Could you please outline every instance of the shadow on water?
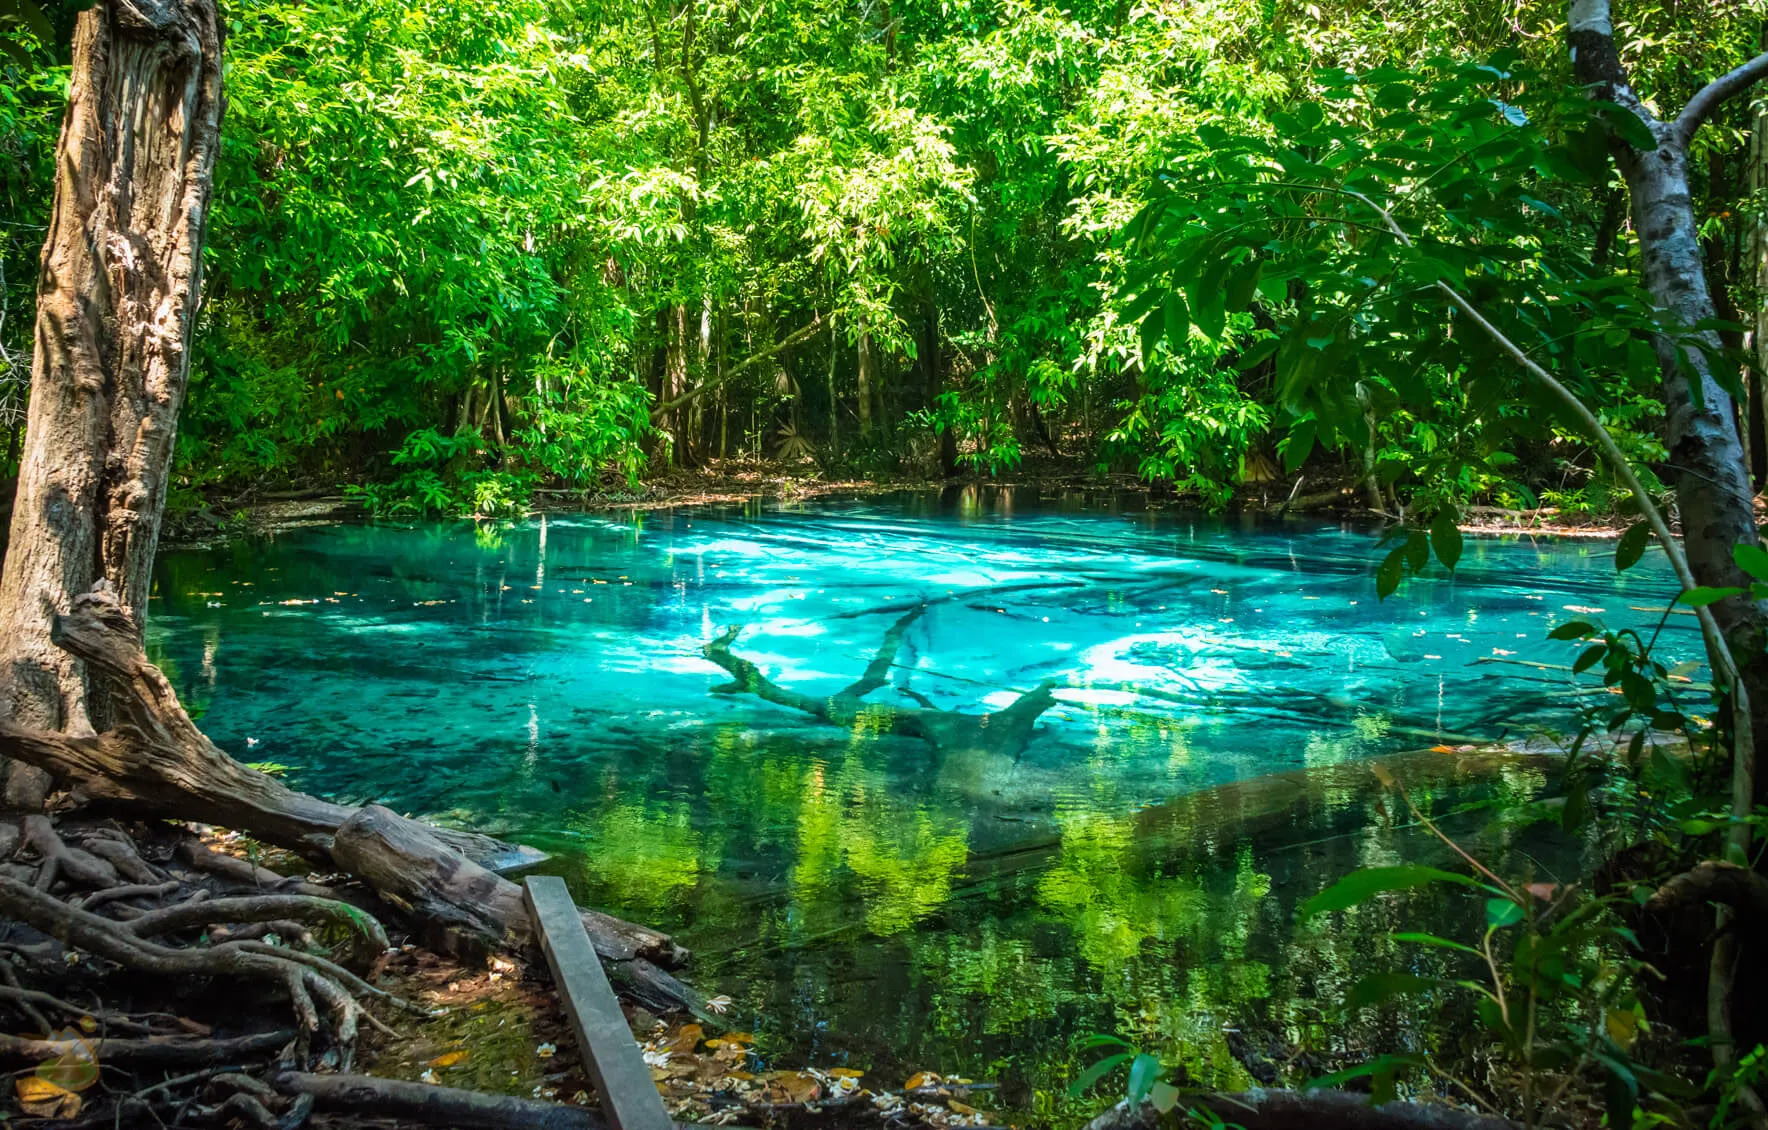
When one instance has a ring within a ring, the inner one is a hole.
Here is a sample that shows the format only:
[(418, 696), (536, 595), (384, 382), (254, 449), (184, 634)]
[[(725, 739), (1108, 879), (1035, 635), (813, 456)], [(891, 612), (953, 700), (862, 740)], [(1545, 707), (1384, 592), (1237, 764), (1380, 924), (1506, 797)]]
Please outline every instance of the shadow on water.
[[(852, 502), (539, 520), (511, 525), (328, 526), (161, 558), (149, 646), (217, 742), (245, 760), (283, 766), (305, 789), (475, 824), (549, 848), (583, 901), (675, 931), (697, 952), (693, 980), (734, 998), (733, 1016), (776, 1052), (865, 1067), (884, 1085), (921, 1067), (999, 1081), (1012, 1105), (1060, 1116), (1055, 1096), (1078, 1069), (1075, 1037), (1113, 1031), (1179, 1058), (1198, 1084), (1241, 1086), (1303, 1046), (1328, 1054), (1290, 1066), (1292, 1076), (1360, 1043), (1452, 1043), (1455, 1018), (1382, 1014), (1341, 1025), (1333, 1005), (1360, 972), (1418, 962), (1384, 937), (1396, 920), (1472, 926), (1471, 910), (1431, 891), (1297, 927), (1298, 904), (1352, 868), (1399, 859), (1450, 862), (1446, 848), (1384, 807), (1367, 762), (1385, 758), (1438, 810), (1539, 796), (1552, 781), (1541, 759), (1404, 751), (1471, 738), (1524, 737), (1566, 721), (1566, 674), (1525, 664), (1566, 662), (1547, 630), (1571, 617), (1653, 623), (1675, 586), (1659, 562), (1616, 576), (1605, 546), (1475, 539), (1457, 575), (1414, 579), (1401, 599), (1376, 602), (1370, 575), (1379, 550), (1368, 530), (1315, 521), (1275, 522), (1149, 511), (1106, 498), (968, 489)], [(830, 696), (858, 678), (903, 610), (921, 605), (883, 685), (847, 727), (716, 687), (729, 680), (700, 650), (727, 626), (743, 626), (737, 650), (793, 691)], [(1058, 699), (1024, 750), (944, 749), (888, 732), (879, 712), (928, 705), (975, 715), (999, 709), (1045, 679)], [(1546, 873), (1568, 866), (1577, 848), (1526, 832), (1485, 832), (1478, 812), (1446, 816), (1447, 826)], [(1696, 652), (1694, 629), (1672, 616), (1669, 649)]]

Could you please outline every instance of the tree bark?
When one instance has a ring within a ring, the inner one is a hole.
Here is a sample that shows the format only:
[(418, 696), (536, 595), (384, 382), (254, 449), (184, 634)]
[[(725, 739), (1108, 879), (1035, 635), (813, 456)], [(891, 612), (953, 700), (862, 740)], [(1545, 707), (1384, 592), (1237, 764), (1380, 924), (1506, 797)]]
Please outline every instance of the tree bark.
[[(104, 724), (102, 704), (91, 701), (81, 666), (49, 639), (52, 619), (101, 578), (111, 581), (140, 638), (178, 411), (188, 382), (190, 340), (200, 294), (201, 254), (222, 110), (221, 29), (214, 0), (105, 0), (76, 19), (68, 103), (58, 144), (53, 212), (42, 257), (28, 423), (4, 572), (0, 576), (0, 710), (18, 723), (85, 736)], [(24, 807), (40, 806), (48, 780), (33, 770), (8, 774), (6, 800)]]
[(873, 401), (877, 379), (877, 353), (871, 332), (861, 330), (857, 346), (857, 401), (860, 435), (869, 438), (873, 425)]
[[(1642, 119), (1658, 141), (1655, 150), (1640, 150), (1614, 135), (1611, 146), (1630, 193), (1645, 285), (1655, 304), (1691, 327), (1716, 316), (1700, 243), (1689, 180), (1688, 149), (1693, 133), (1723, 98), (1744, 88), (1733, 83), (1748, 77), (1739, 71), (1704, 88), (1673, 121), (1660, 121), (1635, 93), (1615, 45), (1608, 0), (1572, 0), (1567, 34), (1578, 80), (1591, 88), (1593, 97), (1617, 103)], [(1666, 418), (1666, 442), (1689, 565), (1702, 585), (1748, 587), (1749, 579), (1732, 560), (1733, 546), (1761, 544), (1753, 513), (1753, 491), (1730, 397), (1715, 378), (1707, 350), (1681, 347), (1667, 335), (1656, 340)], [(1740, 595), (1714, 604), (1713, 611), (1739, 663), (1752, 705), (1755, 733), (1768, 732), (1768, 609)], [(1710, 330), (1691, 335), (1717, 355), (1720, 339)], [(1756, 785), (1758, 799), (1763, 797), (1767, 774)]]

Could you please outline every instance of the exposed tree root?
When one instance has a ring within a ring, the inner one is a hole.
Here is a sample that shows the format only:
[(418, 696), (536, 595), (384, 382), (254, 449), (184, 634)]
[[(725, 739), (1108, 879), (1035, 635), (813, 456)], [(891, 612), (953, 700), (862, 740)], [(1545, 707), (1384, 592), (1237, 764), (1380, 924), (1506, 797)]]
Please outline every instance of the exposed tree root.
[(227, 1039), (157, 1036), (142, 1038), (101, 1038), (83, 1041), (36, 1039), (0, 1034), (0, 1061), (11, 1063), (39, 1063), (54, 1059), (74, 1048), (90, 1053), (95, 1061), (146, 1067), (176, 1067), (237, 1062), (275, 1052), (298, 1038), (295, 1031), (285, 1029)]
[(287, 1072), (277, 1079), (278, 1088), (290, 1094), (311, 1096), (321, 1109), (346, 1110), (363, 1114), (408, 1118), (426, 1125), (454, 1127), (463, 1130), (602, 1130), (608, 1123), (597, 1113), (580, 1107), (359, 1075), (320, 1075)]
[(137, 937), (124, 925), (69, 905), (15, 879), (0, 877), (0, 912), (69, 944), (135, 971), (163, 977), (225, 976), (280, 984), (288, 993), (305, 1036), (320, 1032), (321, 1022), (316, 1001), (324, 1006), (333, 1021), (332, 1037), (342, 1062), (347, 1065), (352, 1057), (359, 1023), (365, 1014), (352, 996), (332, 974), (340, 970), (317, 967), (312, 956), (239, 941), (203, 949), (176, 949)]
[(889, 731), (925, 741), (939, 754), (980, 752), (1017, 757), (1029, 743), (1036, 720), (1056, 702), (1048, 680), (1001, 710), (983, 714), (967, 714), (935, 708), (926, 697), (905, 692), (921, 705), (915, 708), (875, 706), (862, 700), (885, 685), (909, 627), (925, 612), (925, 605), (917, 605), (896, 621), (886, 632), (877, 652), (859, 679), (833, 695), (821, 697), (783, 687), (769, 679), (754, 663), (732, 652), (731, 647), (742, 629), (733, 626), (702, 648), (705, 657), (731, 674), (734, 681), (714, 689), (719, 694), (749, 693), (768, 702), (794, 709), (834, 725), (848, 727), (862, 717)]

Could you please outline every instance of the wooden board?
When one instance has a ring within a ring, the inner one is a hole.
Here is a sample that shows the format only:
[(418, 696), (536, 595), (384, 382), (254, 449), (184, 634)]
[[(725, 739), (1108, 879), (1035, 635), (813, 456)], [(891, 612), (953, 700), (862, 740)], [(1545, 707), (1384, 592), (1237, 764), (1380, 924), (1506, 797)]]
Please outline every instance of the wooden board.
[(602, 1110), (614, 1130), (671, 1130), (672, 1123), (618, 1003), (563, 880), (555, 876), (530, 876), (524, 882), (525, 900), (537, 934), (580, 1048), (586, 1070), (600, 1095)]

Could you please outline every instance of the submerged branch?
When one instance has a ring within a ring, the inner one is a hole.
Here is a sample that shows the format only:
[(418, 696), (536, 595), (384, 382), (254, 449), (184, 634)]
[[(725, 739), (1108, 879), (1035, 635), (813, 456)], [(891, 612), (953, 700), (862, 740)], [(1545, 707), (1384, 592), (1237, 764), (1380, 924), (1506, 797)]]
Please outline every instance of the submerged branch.
[(782, 686), (767, 677), (756, 664), (730, 650), (742, 627), (732, 626), (702, 647), (702, 655), (732, 675), (733, 682), (713, 689), (716, 694), (747, 693), (833, 725), (850, 726), (862, 716), (887, 731), (923, 740), (941, 754), (969, 751), (996, 753), (1017, 757), (1029, 742), (1037, 718), (1056, 703), (1048, 680), (998, 711), (977, 715), (935, 708), (925, 696), (905, 691), (919, 706), (876, 706), (865, 702), (864, 697), (888, 684), (888, 674), (910, 626), (925, 613), (926, 604), (915, 606), (891, 625), (861, 677), (832, 696), (817, 696)]

